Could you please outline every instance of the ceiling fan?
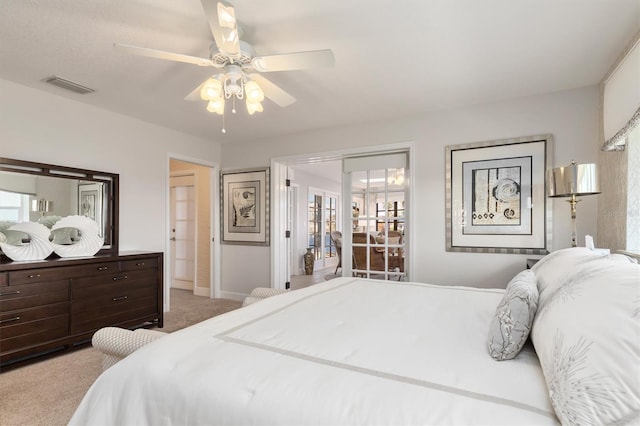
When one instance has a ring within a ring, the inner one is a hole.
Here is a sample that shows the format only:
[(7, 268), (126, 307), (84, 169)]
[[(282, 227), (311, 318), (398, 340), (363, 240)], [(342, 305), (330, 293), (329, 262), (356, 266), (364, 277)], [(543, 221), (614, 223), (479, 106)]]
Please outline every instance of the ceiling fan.
[[(235, 106), (235, 99), (246, 101), (247, 110), (250, 115), (263, 111), (262, 102), (265, 96), (281, 107), (285, 107), (295, 102), (295, 98), (260, 74), (266, 72), (297, 70), (333, 66), (335, 61), (331, 49), (262, 56), (256, 56), (251, 45), (240, 40), (234, 7), (224, 0), (201, 0), (214, 40), (210, 47), (210, 58), (204, 58), (117, 43), (113, 46), (120, 51), (143, 56), (216, 68), (220, 71), (203, 82), (184, 98), (190, 101), (207, 101), (207, 110), (224, 116), (225, 100), (232, 99)], [(224, 124), (221, 132), (225, 133)]]

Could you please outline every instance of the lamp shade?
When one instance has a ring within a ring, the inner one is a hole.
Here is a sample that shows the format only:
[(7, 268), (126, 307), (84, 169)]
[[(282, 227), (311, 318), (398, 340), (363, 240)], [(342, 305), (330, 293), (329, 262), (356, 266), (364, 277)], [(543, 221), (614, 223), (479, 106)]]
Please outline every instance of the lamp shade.
[(573, 161), (570, 165), (547, 170), (547, 195), (550, 197), (568, 197), (574, 195), (587, 195), (600, 193), (598, 181), (597, 177), (596, 164), (577, 164)]
[(53, 201), (51, 201), (43, 199), (39, 199), (35, 200), (32, 200), (32, 203), (31, 210), (35, 212), (49, 212), (53, 211)]

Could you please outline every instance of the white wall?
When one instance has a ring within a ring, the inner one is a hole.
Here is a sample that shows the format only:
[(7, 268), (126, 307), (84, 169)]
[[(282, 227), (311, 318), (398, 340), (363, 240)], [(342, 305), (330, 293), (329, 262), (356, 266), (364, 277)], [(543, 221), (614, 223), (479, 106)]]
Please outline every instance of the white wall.
[[(318, 153), (356, 147), (364, 147), (410, 141), (415, 142), (415, 199), (412, 204), (415, 220), (413, 227), (415, 246), (413, 280), (438, 284), (504, 287), (512, 276), (525, 267), (525, 259), (531, 256), (469, 253), (453, 253), (445, 251), (445, 169), (445, 146), (450, 145), (547, 133), (553, 134), (555, 141), (554, 165), (566, 165), (574, 158), (578, 163), (596, 162), (598, 149), (598, 88), (594, 86), (585, 88), (509, 101), (434, 112), (398, 120), (316, 131), (245, 144), (226, 144), (222, 146), (223, 168), (240, 168), (269, 166), (271, 158), (306, 153)], [(269, 247), (223, 246), (222, 290), (235, 293), (247, 293), (255, 286), (269, 286), (270, 268)], [(570, 246), (571, 229), (569, 207), (562, 199), (553, 200), (553, 250)], [(596, 213), (598, 196), (585, 197), (578, 207), (578, 225), (579, 241), (583, 245), (585, 232), (596, 237)], [(250, 268), (246, 268), (246, 259), (260, 258)]]
[(116, 173), (120, 174), (120, 250), (145, 250), (166, 252), (166, 221), (168, 152), (190, 158), (220, 164), (220, 143), (202, 139), (88, 105), (0, 79), (0, 156), (5, 157)]

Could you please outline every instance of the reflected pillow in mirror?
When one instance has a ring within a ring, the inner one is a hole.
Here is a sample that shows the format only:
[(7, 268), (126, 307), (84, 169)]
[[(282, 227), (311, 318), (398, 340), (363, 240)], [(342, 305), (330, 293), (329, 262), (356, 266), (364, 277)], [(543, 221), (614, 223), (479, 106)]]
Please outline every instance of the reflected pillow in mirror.
[(51, 235), (50, 239), (54, 244), (67, 245), (73, 244), (77, 238), (78, 234), (78, 230), (75, 228), (59, 228), (51, 231)]

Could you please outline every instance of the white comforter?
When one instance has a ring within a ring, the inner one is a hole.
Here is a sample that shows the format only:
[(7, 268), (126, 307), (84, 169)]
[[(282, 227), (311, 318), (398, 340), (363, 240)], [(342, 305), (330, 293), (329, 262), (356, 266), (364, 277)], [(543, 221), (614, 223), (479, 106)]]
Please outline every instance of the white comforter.
[(556, 424), (540, 366), (534, 350), (528, 346), (515, 360), (496, 362), (489, 356), (486, 344), (489, 322), (504, 291), (347, 278), (340, 278), (304, 289), (273, 297), (171, 334), (144, 347), (102, 374), (88, 392), (71, 420), (72, 425), (148, 425), (311, 424), (335, 425), (376, 424), (412, 425), (437, 424)]

